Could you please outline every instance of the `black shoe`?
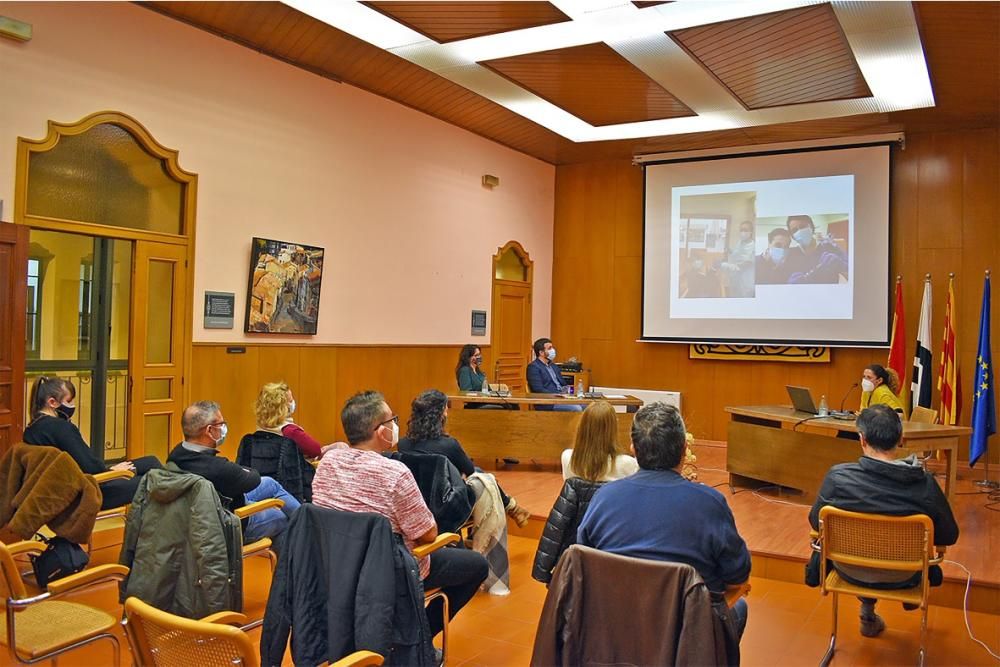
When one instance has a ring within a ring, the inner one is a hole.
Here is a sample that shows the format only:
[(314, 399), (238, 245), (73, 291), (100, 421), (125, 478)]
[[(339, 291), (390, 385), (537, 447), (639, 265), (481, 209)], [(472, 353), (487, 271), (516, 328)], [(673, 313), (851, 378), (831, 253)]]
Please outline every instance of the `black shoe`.
[(913, 611), (919, 609), (921, 605), (914, 603), (902, 603), (903, 609), (907, 611)]
[(439, 667), (443, 666), (444, 662), (444, 657), (443, 650), (435, 647), (434, 649), (435, 653), (435, 664)]
[(519, 459), (511, 457), (505, 457), (502, 459), (505, 464), (516, 465), (520, 463)]
[(863, 636), (871, 638), (879, 636), (885, 629), (885, 622), (877, 613), (870, 616), (862, 616), (860, 623), (860, 631)]

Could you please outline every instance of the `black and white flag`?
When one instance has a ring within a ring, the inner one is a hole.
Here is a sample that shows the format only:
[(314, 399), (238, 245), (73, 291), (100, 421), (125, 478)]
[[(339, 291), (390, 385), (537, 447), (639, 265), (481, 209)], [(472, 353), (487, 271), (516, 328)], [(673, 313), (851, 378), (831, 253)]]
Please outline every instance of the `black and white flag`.
[(913, 365), (911, 388), (912, 407), (920, 406), (927, 408), (931, 408), (932, 374), (931, 320), (932, 299), (930, 278), (925, 281), (920, 313), (915, 355)]

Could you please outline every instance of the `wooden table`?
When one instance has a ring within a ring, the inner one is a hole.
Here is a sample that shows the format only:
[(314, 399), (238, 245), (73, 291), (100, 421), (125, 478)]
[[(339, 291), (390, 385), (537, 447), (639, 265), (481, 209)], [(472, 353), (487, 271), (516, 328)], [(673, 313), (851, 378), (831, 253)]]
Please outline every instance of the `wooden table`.
[[(575, 404), (586, 405), (597, 400), (606, 400), (613, 405), (625, 405), (626, 413), (616, 413), (618, 445), (623, 452), (628, 452), (633, 414), (642, 405), (642, 401), (634, 397), (599, 399), (584, 399), (547, 394), (515, 393), (508, 397), (485, 396), (477, 392), (468, 392), (449, 396), (448, 433), (459, 441), (468, 454), (482, 467), (491, 466), (496, 459), (513, 458), (524, 460), (558, 461), (563, 450), (573, 447), (582, 412), (541, 411), (533, 408), (542, 405)], [(473, 409), (462, 409), (466, 402), (517, 405), (519, 410)]]
[[(801, 490), (809, 500), (815, 499), (827, 471), (835, 464), (856, 461), (861, 455), (855, 422), (830, 418), (816, 418), (786, 406), (726, 407), (731, 416), (728, 432), (727, 467), (732, 485), (752, 485), (766, 482)], [(899, 458), (926, 451), (942, 451), (946, 459), (945, 493), (949, 499), (953, 499), (956, 477), (958, 446), (972, 433), (969, 427), (919, 423), (903, 421), (903, 436), (897, 451)]]

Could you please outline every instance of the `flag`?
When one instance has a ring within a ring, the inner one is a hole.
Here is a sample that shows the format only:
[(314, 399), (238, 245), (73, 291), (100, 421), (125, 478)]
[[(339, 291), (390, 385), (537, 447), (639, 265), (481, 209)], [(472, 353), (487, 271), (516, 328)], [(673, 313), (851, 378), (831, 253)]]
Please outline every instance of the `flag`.
[(937, 387), (940, 393), (941, 413), (941, 424), (952, 425), (956, 423), (960, 407), (960, 386), (958, 376), (958, 371), (955, 360), (957, 356), (956, 334), (954, 326), (954, 278), (950, 277), (946, 307), (940, 367), (937, 382)]
[(895, 303), (893, 315), (890, 348), (887, 367), (893, 369), (899, 377), (905, 378), (905, 332), (903, 298), (901, 278), (897, 278), (895, 290)]
[(979, 341), (977, 350), (974, 386), (969, 459), (970, 467), (974, 466), (978, 459), (988, 451), (988, 437), (996, 433), (996, 410), (990, 340), (990, 279), (988, 273), (984, 285), (983, 299), (979, 332)]
[(919, 321), (916, 348), (913, 364), (911, 386), (911, 395), (912, 407), (920, 407), (931, 408), (931, 399), (932, 347), (930, 335), (931, 309), (931, 285), (929, 277), (925, 280)]

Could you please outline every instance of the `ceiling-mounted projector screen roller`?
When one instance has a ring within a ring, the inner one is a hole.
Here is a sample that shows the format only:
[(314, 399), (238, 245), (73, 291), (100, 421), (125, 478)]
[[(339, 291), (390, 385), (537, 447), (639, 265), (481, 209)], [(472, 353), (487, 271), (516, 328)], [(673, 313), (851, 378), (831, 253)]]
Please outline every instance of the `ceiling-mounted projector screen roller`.
[(741, 156), (712, 157), (645, 164), (645, 193), (642, 339), (654, 341), (857, 346), (887, 346), (889, 319), (889, 194), (890, 146), (885, 144), (852, 147), (812, 149)]

